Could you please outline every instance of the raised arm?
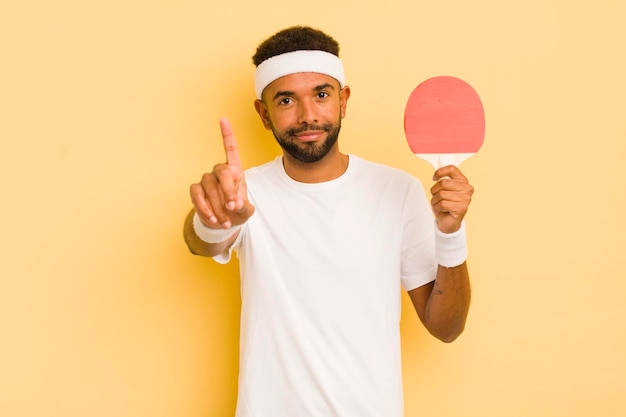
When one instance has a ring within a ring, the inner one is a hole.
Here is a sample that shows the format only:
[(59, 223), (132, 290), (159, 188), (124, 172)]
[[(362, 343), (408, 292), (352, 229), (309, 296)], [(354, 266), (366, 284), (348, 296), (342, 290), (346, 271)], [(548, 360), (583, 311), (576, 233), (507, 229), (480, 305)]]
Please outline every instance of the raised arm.
[(190, 186), (190, 195), (194, 207), (187, 216), (183, 229), (184, 239), (192, 253), (199, 255), (212, 257), (224, 252), (235, 240), (239, 231), (239, 226), (246, 222), (254, 213), (255, 208), (248, 200), (244, 172), (242, 167), (234, 134), (231, 126), (227, 119), (221, 118), (220, 126), (226, 158), (226, 162), (215, 165), (212, 172), (203, 174), (201, 181)]
[[(459, 261), (445, 259), (442, 246), (451, 245), (453, 250), (460, 251), (462, 256), (464, 249), (464, 229), (463, 220), (469, 206), (473, 192), (473, 188), (459, 169), (453, 166), (447, 166), (435, 171), (434, 180), (438, 182), (431, 188), (432, 199), (431, 204), (437, 223), (438, 230), (437, 245), (439, 265), (435, 281), (408, 292), (421, 321), (432, 335), (445, 342), (452, 342), (463, 332), (469, 309), (471, 292), (468, 269), (464, 258)], [(459, 257), (457, 252), (453, 257)]]

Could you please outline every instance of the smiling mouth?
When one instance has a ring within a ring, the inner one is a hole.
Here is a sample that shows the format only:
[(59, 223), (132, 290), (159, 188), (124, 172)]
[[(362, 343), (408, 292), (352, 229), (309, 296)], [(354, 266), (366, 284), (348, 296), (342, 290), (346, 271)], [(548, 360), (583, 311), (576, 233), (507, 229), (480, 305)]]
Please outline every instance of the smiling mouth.
[(297, 138), (299, 141), (306, 142), (310, 142), (318, 140), (322, 137), (325, 131), (321, 130), (319, 131), (307, 131), (298, 133), (294, 135), (293, 136)]

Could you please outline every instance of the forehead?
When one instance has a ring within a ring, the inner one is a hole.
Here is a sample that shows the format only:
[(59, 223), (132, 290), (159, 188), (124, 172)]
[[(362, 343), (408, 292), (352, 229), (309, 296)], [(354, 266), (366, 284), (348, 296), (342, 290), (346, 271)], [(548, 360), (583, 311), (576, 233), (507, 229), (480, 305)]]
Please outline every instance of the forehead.
[(280, 91), (286, 91), (295, 94), (306, 94), (316, 90), (320, 86), (329, 85), (338, 90), (340, 89), (339, 82), (334, 78), (324, 74), (312, 72), (307, 72), (303, 73), (296, 73), (286, 75), (275, 80), (266, 87), (263, 94), (271, 97)]

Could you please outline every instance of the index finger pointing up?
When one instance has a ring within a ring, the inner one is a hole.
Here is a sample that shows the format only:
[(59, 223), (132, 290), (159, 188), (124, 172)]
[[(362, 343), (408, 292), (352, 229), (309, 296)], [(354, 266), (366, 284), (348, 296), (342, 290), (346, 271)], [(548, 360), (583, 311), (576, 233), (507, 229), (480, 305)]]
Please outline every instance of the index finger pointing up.
[(220, 119), (220, 124), (221, 132), (223, 139), (223, 144), (226, 155), (226, 161), (228, 165), (233, 166), (241, 166), (240, 156), (239, 156), (237, 144), (235, 138), (231, 125), (227, 118), (224, 117)]

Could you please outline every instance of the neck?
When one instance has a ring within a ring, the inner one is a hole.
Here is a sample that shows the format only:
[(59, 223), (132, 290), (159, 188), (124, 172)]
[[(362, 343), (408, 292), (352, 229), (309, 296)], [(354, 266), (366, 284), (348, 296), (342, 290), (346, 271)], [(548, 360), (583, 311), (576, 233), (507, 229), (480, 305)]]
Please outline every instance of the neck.
[(333, 180), (339, 177), (345, 173), (347, 169), (349, 161), (348, 155), (342, 154), (338, 150), (328, 154), (318, 161), (309, 163), (300, 161), (294, 158), (290, 154), (283, 153), (283, 163), (285, 171), (293, 180), (304, 183), (319, 183)]

